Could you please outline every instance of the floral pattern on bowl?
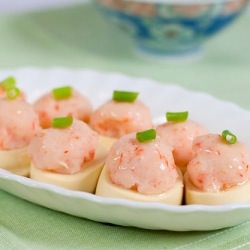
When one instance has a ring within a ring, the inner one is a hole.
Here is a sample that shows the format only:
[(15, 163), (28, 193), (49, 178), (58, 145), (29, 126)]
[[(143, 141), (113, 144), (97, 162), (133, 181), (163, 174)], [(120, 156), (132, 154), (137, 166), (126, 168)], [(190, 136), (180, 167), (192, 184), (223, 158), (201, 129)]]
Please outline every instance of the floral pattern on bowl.
[(217, 33), (236, 19), (244, 10), (249, 0), (236, 0), (228, 1), (226, 0), (215, 3), (197, 4), (178, 4), (156, 3), (146, 3), (132, 2), (124, 0), (96, 0), (99, 9), (112, 21), (117, 24), (133, 36), (139, 49), (145, 52), (160, 55), (183, 55), (192, 53), (198, 51), (207, 38)]

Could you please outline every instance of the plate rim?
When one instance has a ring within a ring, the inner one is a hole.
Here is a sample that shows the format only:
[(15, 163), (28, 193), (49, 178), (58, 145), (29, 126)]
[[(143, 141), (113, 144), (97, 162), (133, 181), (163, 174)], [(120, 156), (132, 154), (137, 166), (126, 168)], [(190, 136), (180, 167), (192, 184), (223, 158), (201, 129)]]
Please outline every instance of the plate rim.
[(183, 206), (163, 204), (155, 202), (151, 202), (147, 203), (144, 202), (132, 201), (124, 199), (110, 198), (102, 197), (84, 192), (78, 191), (73, 191), (51, 184), (43, 183), (24, 177), (13, 174), (5, 170), (0, 169), (0, 179), (5, 179), (10, 181), (14, 181), (20, 184), (33, 188), (47, 191), (55, 193), (65, 197), (73, 197), (79, 199), (84, 199), (90, 202), (93, 202), (98, 204), (107, 205), (124, 206), (132, 208), (143, 209), (148, 210), (155, 209), (167, 212), (172, 212), (182, 214), (193, 212), (208, 212), (210, 213), (227, 212), (239, 209), (250, 209), (250, 204), (238, 204), (216, 205), (185, 205)]

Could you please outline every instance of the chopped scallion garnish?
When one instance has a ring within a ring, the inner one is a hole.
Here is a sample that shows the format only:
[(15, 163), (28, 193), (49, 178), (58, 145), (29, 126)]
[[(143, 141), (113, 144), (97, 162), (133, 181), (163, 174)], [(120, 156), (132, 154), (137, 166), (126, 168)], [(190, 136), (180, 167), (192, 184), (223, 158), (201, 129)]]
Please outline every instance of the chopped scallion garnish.
[(119, 102), (128, 102), (132, 103), (136, 101), (139, 95), (139, 93), (137, 92), (120, 91), (119, 91), (114, 91), (113, 96), (113, 100)]
[(6, 97), (10, 100), (14, 100), (20, 96), (21, 92), (19, 88), (14, 87), (10, 89), (7, 89), (6, 93)]
[(224, 130), (222, 133), (222, 138), (229, 144), (233, 144), (237, 143), (237, 136), (232, 133), (228, 130)]
[(68, 86), (66, 86), (62, 87), (53, 89), (53, 95), (56, 100), (61, 100), (70, 98), (72, 95), (72, 87)]
[(54, 118), (52, 122), (52, 124), (53, 128), (57, 128), (62, 129), (67, 128), (71, 126), (73, 122), (73, 118), (69, 116), (70, 117), (64, 117)]
[(3, 88), (7, 91), (7, 90), (12, 89), (16, 87), (16, 79), (13, 77), (9, 77), (5, 79), (0, 83)]
[(183, 122), (187, 120), (189, 116), (189, 114), (186, 110), (185, 112), (168, 112), (166, 115), (167, 121), (170, 122)]
[(137, 140), (142, 143), (148, 142), (156, 139), (157, 133), (155, 129), (151, 129), (146, 131), (140, 132), (138, 132), (136, 136)]

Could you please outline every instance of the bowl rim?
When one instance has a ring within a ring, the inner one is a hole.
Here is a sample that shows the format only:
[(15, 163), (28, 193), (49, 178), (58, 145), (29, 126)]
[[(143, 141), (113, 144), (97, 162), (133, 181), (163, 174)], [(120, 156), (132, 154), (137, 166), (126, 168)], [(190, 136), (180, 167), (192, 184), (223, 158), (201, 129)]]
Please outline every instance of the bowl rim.
[[(177, 4), (193, 5), (214, 4), (218, 4), (230, 2), (235, 2), (240, 0), (125, 0), (126, 2), (130, 2), (147, 3), (155, 3), (168, 4), (172, 4), (179, 5)], [(246, 4), (248, 2), (250, 2), (250, 0), (246, 0)]]

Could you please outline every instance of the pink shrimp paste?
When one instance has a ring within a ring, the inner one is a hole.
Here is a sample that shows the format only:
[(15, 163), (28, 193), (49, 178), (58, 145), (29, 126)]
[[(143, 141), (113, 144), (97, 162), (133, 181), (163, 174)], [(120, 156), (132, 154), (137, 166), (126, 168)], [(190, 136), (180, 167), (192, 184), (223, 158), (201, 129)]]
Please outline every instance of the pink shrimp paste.
[(194, 186), (203, 191), (210, 192), (217, 192), (226, 190), (232, 187), (246, 183), (249, 179), (250, 153), (249, 149), (243, 144), (239, 142), (231, 145), (224, 141), (221, 136), (212, 134), (207, 135), (198, 137), (194, 142), (193, 146), (194, 154), (194, 158), (189, 164), (187, 168), (187, 172), (190, 179)]
[(119, 138), (124, 135), (135, 132), (143, 131), (152, 128), (153, 124), (152, 123), (152, 119), (151, 114), (149, 110), (142, 102), (138, 101), (131, 103), (121, 102), (109, 101), (101, 107), (92, 115), (90, 124), (92, 128), (100, 134), (106, 136), (115, 138)]
[(96, 150), (98, 139), (97, 133), (91, 130), (88, 125), (81, 121), (75, 120), (74, 121), (71, 127), (64, 129), (60, 129), (52, 128), (44, 130), (35, 136), (30, 145), (29, 150), (32, 160), (33, 165), (37, 168), (41, 170), (53, 172), (63, 174), (75, 174), (81, 171), (87, 164), (94, 160), (96, 154)]
[(178, 178), (178, 174), (172, 153), (172, 147), (166, 147), (164, 143), (158, 138), (154, 141), (145, 143), (138, 142), (136, 138), (136, 134), (132, 133), (123, 137), (113, 146), (106, 162), (109, 177), (112, 183), (124, 189), (135, 191), (142, 194), (148, 195), (161, 194), (166, 192), (174, 187)]

